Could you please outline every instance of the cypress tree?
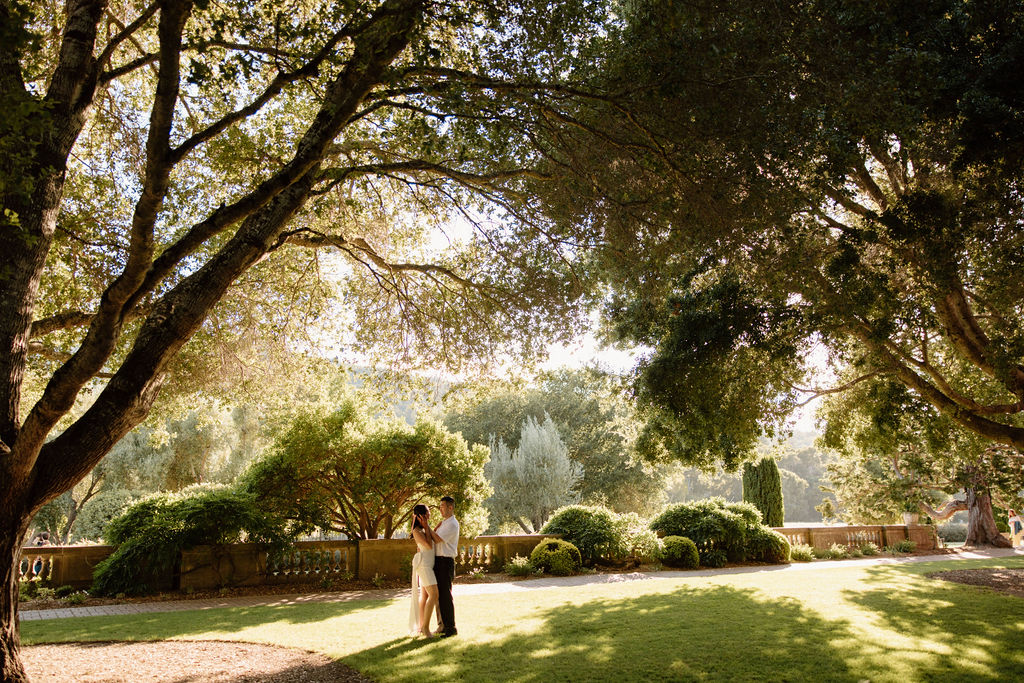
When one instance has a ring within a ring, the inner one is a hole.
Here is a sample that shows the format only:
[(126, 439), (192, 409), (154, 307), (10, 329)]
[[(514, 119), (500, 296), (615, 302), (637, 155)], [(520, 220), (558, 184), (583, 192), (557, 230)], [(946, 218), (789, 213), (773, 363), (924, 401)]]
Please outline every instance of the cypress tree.
[(784, 508), (780, 473), (775, 461), (772, 457), (766, 456), (753, 463), (748, 463), (744, 466), (742, 479), (743, 493), (743, 500), (753, 504), (761, 511), (764, 523), (768, 526), (777, 527), (783, 526), (784, 520)]

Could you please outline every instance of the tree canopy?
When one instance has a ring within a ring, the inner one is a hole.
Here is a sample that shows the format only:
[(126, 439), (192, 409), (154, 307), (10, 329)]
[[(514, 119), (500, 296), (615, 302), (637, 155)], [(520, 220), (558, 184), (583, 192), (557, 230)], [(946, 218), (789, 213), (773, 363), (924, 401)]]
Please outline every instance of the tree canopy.
[(661, 492), (664, 486), (665, 469), (644, 463), (635, 454), (634, 443), (639, 426), (634, 409), (621, 387), (621, 378), (596, 368), (581, 368), (542, 372), (528, 385), (497, 382), (479, 382), (456, 388), (444, 420), (449, 429), (460, 432), (470, 443), (489, 444), (492, 439), (502, 441), (511, 449), (518, 447), (523, 423), (528, 417), (541, 422), (549, 415), (565, 443), (568, 457), (582, 467), (582, 478), (577, 489), (581, 500), (589, 504), (603, 504), (619, 512), (652, 513), (662, 502)]
[(629, 3), (598, 67), (616, 85), (632, 84), (627, 103), (585, 102), (575, 114), (581, 124), (562, 131), (563, 188), (548, 199), (570, 221), (585, 221), (601, 230), (605, 246), (593, 259), (615, 292), (608, 310), (618, 337), (654, 349), (636, 372), (636, 395), (650, 410), (645, 441), (691, 463), (707, 465), (719, 459), (732, 466), (751, 456), (758, 437), (784, 431), (786, 417), (797, 403), (842, 387), (812, 385), (808, 361), (814, 348), (822, 348), (833, 368), (852, 367), (851, 383), (893, 378), (959, 425), (995, 443), (1024, 449), (1024, 320), (1019, 297), (1024, 253), (1020, 186), (1024, 87), (1011, 73), (1024, 59), (1020, 4), (932, 1), (910, 5), (898, 2), (722, 3)]
[(272, 453), (253, 464), (243, 477), (242, 489), (254, 495), (268, 509), (288, 521), (298, 533), (316, 529), (341, 531), (353, 539), (391, 538), (395, 531), (410, 523), (413, 506), (420, 503), (436, 505), (443, 495), (455, 497), (463, 523), (462, 535), (470, 537), (481, 533), (486, 526), (486, 516), (480, 514), (482, 503), (492, 492), (483, 474), (488, 455), (486, 447), (469, 448), (463, 439), (433, 422), (419, 420), (414, 427), (398, 421), (370, 421), (364, 409), (351, 399), (330, 414), (312, 411), (300, 415), (280, 437)]

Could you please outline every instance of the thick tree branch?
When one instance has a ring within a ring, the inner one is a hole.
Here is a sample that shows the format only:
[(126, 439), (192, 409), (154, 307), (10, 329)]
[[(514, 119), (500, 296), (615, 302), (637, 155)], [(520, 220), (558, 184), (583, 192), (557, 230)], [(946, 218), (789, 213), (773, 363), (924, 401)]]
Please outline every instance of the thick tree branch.
[(876, 213), (870, 209), (854, 201), (843, 192), (832, 188), (826, 188), (825, 192), (827, 196), (840, 206), (854, 214), (864, 217), (871, 218), (876, 217)]
[(72, 426), (40, 449), (32, 493), (34, 504), (42, 504), (81, 479), (123, 435), (144, 418), (156, 397), (169, 362), (205, 320), (206, 316), (240, 275), (264, 257), (289, 222), (309, 198), (318, 178), (318, 165), (335, 138), (372, 87), (379, 81), (382, 70), (405, 48), (422, 9), (420, 0), (390, 0), (379, 10), (363, 35), (356, 38), (354, 53), (347, 66), (331, 84), (322, 107), (299, 144), (292, 167), (306, 170), (244, 221), (234, 236), (204, 265), (172, 288), (144, 323), (130, 353), (94, 403)]
[[(103, 367), (120, 337), (126, 305), (141, 284), (151, 262), (154, 246), (153, 232), (158, 210), (166, 193), (171, 167), (166, 161), (169, 149), (168, 144), (179, 83), (181, 33), (191, 11), (191, 2), (166, 2), (161, 9), (159, 30), (161, 55), (160, 72), (151, 115), (143, 189), (135, 207), (127, 261), (122, 272), (109, 286), (102, 296), (97, 312), (81, 345), (72, 357), (52, 375), (41, 397), (27, 416), (20, 441), (25, 438), (24, 448), (27, 453), (35, 453), (55, 423), (72, 407), (82, 386)], [(23, 466), (30, 469), (32, 463), (30, 458)]]
[(874, 371), (858, 377), (841, 385), (826, 388), (816, 387), (805, 388), (791, 385), (793, 389), (801, 393), (812, 394), (807, 400), (795, 404), (799, 407), (806, 405), (812, 401), (823, 396), (843, 392), (863, 381), (870, 379), (879, 375), (881, 371)]
[(894, 195), (899, 196), (905, 192), (906, 188), (906, 177), (902, 166), (899, 161), (893, 158), (883, 144), (872, 142), (868, 142), (868, 148), (872, 156), (882, 167), (886, 172), (890, 186)]
[(1024, 367), (1017, 365), (1004, 369), (999, 368), (990, 357), (990, 341), (978, 322), (962, 287), (958, 286), (939, 301), (936, 308), (950, 341), (962, 354), (987, 375), (1002, 382), (1011, 393), (1024, 403)]
[(965, 511), (969, 509), (966, 501), (960, 501), (952, 498), (937, 509), (924, 502), (919, 503), (921, 511), (931, 517), (933, 521), (938, 522), (944, 521), (953, 516), (956, 512)]
[(856, 337), (878, 356), (884, 367), (898, 377), (905, 385), (946, 415), (963, 426), (996, 442), (1024, 450), (1024, 428), (997, 422), (967, 410), (906, 365), (899, 356), (884, 344), (878, 343), (868, 327), (857, 327), (852, 329)]

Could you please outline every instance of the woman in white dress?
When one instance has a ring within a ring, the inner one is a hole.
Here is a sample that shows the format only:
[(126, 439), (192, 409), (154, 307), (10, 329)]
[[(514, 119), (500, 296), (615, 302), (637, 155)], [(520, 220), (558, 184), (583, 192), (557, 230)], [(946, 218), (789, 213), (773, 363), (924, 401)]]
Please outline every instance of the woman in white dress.
[(429, 628), (430, 618), (435, 611), (438, 601), (438, 591), (436, 578), (433, 570), (435, 553), (432, 538), (423, 530), (428, 528), (429, 508), (425, 505), (419, 504), (414, 507), (411, 534), (417, 545), (418, 551), (414, 556), (412, 562), (412, 604), (410, 610), (410, 629), (412, 633), (429, 637), (433, 635)]

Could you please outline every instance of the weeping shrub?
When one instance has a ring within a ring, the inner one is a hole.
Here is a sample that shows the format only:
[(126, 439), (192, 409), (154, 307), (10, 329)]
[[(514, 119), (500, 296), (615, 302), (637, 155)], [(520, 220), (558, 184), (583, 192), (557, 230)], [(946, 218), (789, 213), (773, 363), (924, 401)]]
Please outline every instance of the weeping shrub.
[(96, 566), (91, 592), (101, 595), (140, 594), (166, 587), (180, 559), (180, 552), (200, 545), (220, 546), (244, 541), (260, 544), (271, 552), (282, 551), (294, 540), (287, 534), (283, 520), (265, 513), (252, 495), (224, 485), (196, 485), (173, 494), (159, 493), (137, 502), (109, 524), (105, 532), (108, 542), (119, 546), (115, 552)]
[(571, 543), (560, 539), (547, 539), (540, 542), (531, 553), (530, 564), (536, 570), (559, 576), (565, 576), (578, 573), (582, 565), (581, 555), (579, 549)]

